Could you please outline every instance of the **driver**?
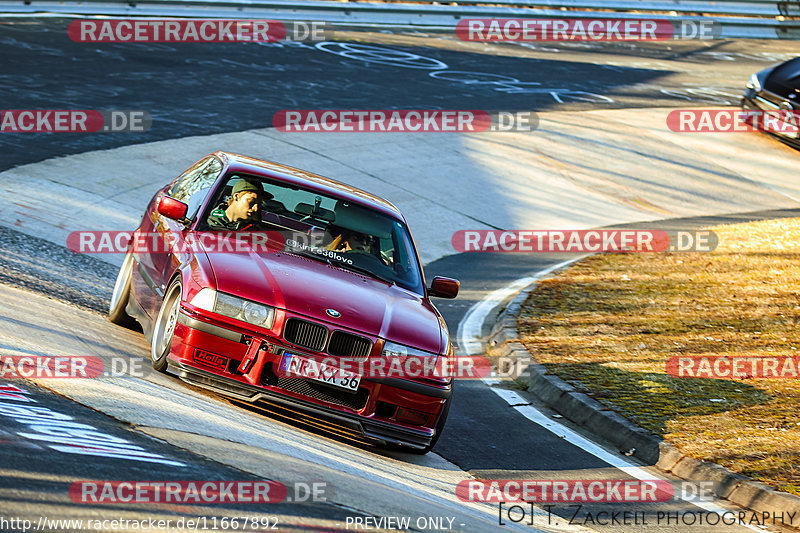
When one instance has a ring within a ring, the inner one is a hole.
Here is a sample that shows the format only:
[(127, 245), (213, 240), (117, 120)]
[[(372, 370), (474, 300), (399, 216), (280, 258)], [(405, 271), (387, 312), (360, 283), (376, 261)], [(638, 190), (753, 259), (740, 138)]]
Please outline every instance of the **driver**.
[(334, 251), (339, 252), (358, 251), (372, 254), (372, 238), (368, 235), (354, 231), (344, 231), (333, 240), (329, 248)]
[[(207, 221), (210, 228), (216, 230), (230, 230), (241, 231), (260, 228), (262, 226), (260, 210), (263, 199), (273, 199), (272, 195), (263, 191), (260, 186), (244, 179), (239, 178), (232, 188), (232, 192), (227, 204), (222, 203), (212, 211)], [(233, 176), (233, 180), (239, 176)]]

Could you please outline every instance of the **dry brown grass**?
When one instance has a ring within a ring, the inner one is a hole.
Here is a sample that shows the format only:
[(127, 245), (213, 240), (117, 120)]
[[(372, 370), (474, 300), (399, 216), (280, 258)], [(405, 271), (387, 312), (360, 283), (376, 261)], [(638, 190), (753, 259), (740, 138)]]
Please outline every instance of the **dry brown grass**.
[(791, 493), (800, 493), (800, 381), (788, 379), (717, 380), (672, 378), (666, 374), (665, 361), (675, 355), (800, 356), (800, 219), (784, 219), (715, 227), (721, 243), (713, 253), (597, 255), (581, 262), (555, 277), (544, 281), (528, 298), (517, 323), (522, 341), (548, 369), (645, 428), (660, 435), (691, 457), (715, 462)]

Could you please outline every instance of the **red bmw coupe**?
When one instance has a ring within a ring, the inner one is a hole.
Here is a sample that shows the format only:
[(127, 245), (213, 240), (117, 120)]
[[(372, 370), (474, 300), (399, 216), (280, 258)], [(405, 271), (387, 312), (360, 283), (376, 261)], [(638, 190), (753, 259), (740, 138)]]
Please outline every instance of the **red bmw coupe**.
[(402, 214), (387, 201), (343, 183), (283, 165), (218, 151), (198, 162), (155, 194), (144, 214), (116, 280), (109, 308), (109, 319), (117, 324), (136, 318), (150, 342), (153, 368), (175, 374), (186, 381), (243, 400), (286, 404), (353, 429), (374, 442), (424, 454), (432, 448), (442, 432), (451, 402), (452, 377), (434, 372), (389, 374), (374, 371), (386, 363), (411, 357), (433, 365), (453, 360), (454, 354), (446, 324), (428, 297), (455, 298), (460, 282), (437, 276), (427, 288), (415, 245)]

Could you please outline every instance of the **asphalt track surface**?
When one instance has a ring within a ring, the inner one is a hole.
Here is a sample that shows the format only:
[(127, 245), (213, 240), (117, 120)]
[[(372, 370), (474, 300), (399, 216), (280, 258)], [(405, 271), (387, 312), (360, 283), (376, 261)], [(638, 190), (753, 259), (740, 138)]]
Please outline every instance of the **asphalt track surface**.
[[(153, 117), (153, 128), (146, 133), (37, 135), (34, 143), (25, 133), (0, 135), (0, 170), (56, 156), (164, 139), (270, 127), (274, 113), (282, 109), (441, 109), (530, 110), (673, 106), (682, 102), (709, 103), (735, 103), (750, 72), (793, 55), (791, 43), (684, 42), (640, 44), (589, 43), (528, 45), (507, 44), (468, 46), (451, 35), (430, 35), (422, 33), (371, 34), (368, 38), (341, 31), (355, 49), (317, 43), (205, 43), (200, 45), (160, 43), (75, 43), (68, 38), (65, 29), (71, 19), (5, 19), (0, 26), (3, 71), (0, 75), (0, 98), (4, 109), (146, 109)], [(391, 43), (400, 54), (388, 58), (358, 47)], [(585, 95), (567, 93), (559, 103), (547, 89), (590, 92), (600, 97), (584, 102)], [(664, 70), (669, 60), (681, 60), (685, 72)], [(716, 74), (711, 78), (704, 66), (713, 62)]]
[[(57, 19), (7, 19), (0, 27), (4, 71), (0, 76), (0, 97), (4, 108), (147, 109), (154, 118), (154, 128), (144, 134), (0, 134), (0, 169), (86, 151), (192, 135), (236, 131), (269, 126), (275, 110), (290, 108), (455, 108), (519, 110), (586, 109), (664, 105), (731, 103), (744, 81), (741, 73), (765, 67), (792, 48), (785, 43), (681, 43), (671, 49), (655, 46), (594, 45), (527, 48), (505, 45), (467, 51), (454, 39), (399, 33), (352, 38), (351, 43), (388, 44), (412, 57), (435, 58), (447, 69), (405, 68), (340, 55), (308, 44), (278, 45), (92, 45), (69, 42), (65, 34), (66, 21)], [(171, 444), (163, 432), (157, 441), (134, 430), (145, 423), (132, 425), (68, 399), (81, 393), (56, 392), (33, 383), (15, 381), (42, 405), (185, 466), (176, 471), (161, 463), (124, 462), (106, 458), (58, 455), (30, 439), (19, 438), (17, 425), (3, 421), (3, 450), (0, 507), (3, 516), (40, 516), (46, 507), (59, 517), (109, 515), (108, 509), (71, 505), (65, 495), (69, 482), (81, 479), (255, 479), (252, 468), (231, 466), (231, 460), (217, 461), (192, 450), (215, 447), (211, 440), (196, 446)], [(451, 466), (486, 479), (610, 476), (604, 461), (529, 423), (481, 382), (458, 382), (453, 410), (445, 432), (434, 452)], [(77, 313), (103, 331), (109, 331), (96, 312), (102, 310), (113, 282), (114, 269), (95, 259), (77, 256), (4, 227), (0, 233), (0, 274), (4, 283), (20, 286), (69, 303), (30, 301), (32, 307), (54, 305), (51, 313)], [(465, 297), (439, 305), (454, 335), (464, 314), (483, 294), (560, 261), (564, 257), (458, 254), (426, 264), (426, 276), (449, 275), (462, 279)], [(283, 503), (260, 513), (278, 513), (289, 530), (340, 530), (346, 517), (386, 512), (386, 501), (365, 499), (345, 506), (341, 488), (333, 501), (313, 504)], [(317, 428), (295, 424), (285, 417), (257, 414), (286, 431), (382, 465), (387, 457)], [(173, 379), (149, 376), (144, 380), (157, 388), (251, 416), (252, 410), (191, 388)], [(250, 508), (174, 508), (118, 509), (132, 516), (230, 515)], [(109, 347), (146, 356), (146, 344), (135, 332), (120, 333)], [(665, 71), (649, 67), (674, 58), (685, 60), (685, 70), (663, 81)], [(432, 460), (402, 455), (388, 470), (411, 470)], [(20, 315), (2, 317), (9, 333), (29, 327), (35, 322)], [(479, 532), (489, 525), (473, 515), (456, 529)], [(538, 80), (563, 93), (561, 102), (539, 86), (523, 85)], [(422, 513), (418, 497), (408, 502), (407, 515)], [(25, 300), (25, 294), (4, 288), (6, 300)], [(430, 70), (471, 73), (432, 78)], [(606, 531), (630, 531), (636, 527), (589, 527)], [(681, 527), (660, 525), (649, 529), (680, 532)], [(657, 509), (691, 509), (689, 504), (679, 503)], [(586, 92), (612, 99), (588, 102)], [(31, 335), (26, 350), (35, 351), (36, 335)], [(1, 344), (3, 350), (20, 350), (20, 345)], [(43, 344), (49, 332), (39, 325)], [(571, 509), (560, 509), (558, 514), (569, 516)], [(643, 510), (630, 504), (625, 510)], [(734, 530), (718, 526), (707, 530)]]

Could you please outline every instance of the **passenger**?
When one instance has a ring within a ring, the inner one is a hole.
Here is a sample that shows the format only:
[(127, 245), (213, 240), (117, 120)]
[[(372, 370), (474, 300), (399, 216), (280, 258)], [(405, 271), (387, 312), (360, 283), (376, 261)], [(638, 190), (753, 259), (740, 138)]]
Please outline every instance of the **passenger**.
[(272, 195), (264, 192), (260, 186), (244, 179), (240, 179), (233, 186), (232, 192), (227, 204), (222, 203), (212, 211), (207, 221), (210, 228), (217, 230), (228, 230), (241, 231), (258, 229), (262, 228), (261, 213), (261, 207), (262, 199), (273, 199)]
[(376, 256), (373, 244), (373, 240), (371, 236), (355, 231), (345, 230), (336, 237), (331, 243), (328, 248), (337, 252), (345, 252), (354, 251), (361, 252)]

